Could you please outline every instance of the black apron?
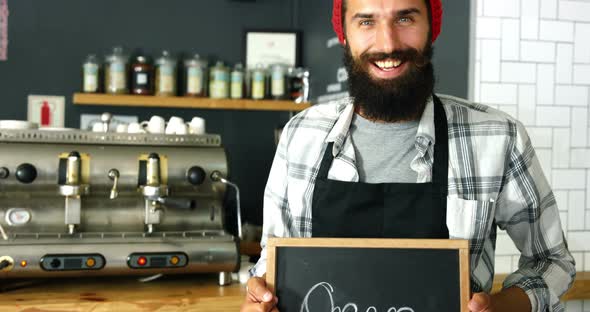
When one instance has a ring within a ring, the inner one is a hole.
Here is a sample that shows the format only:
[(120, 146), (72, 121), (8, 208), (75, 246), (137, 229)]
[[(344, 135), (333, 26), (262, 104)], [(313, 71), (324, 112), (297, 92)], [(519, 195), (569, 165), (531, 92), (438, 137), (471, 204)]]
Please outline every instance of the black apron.
[(333, 160), (332, 151), (333, 143), (328, 144), (316, 179), (312, 202), (312, 237), (399, 238), (450, 238), (446, 224), (446, 209), (448, 162), (448, 135), (446, 115), (440, 99), (434, 95), (434, 115), (436, 143), (434, 147), (434, 162), (431, 183), (388, 183), (374, 184), (329, 180), (327, 175)]

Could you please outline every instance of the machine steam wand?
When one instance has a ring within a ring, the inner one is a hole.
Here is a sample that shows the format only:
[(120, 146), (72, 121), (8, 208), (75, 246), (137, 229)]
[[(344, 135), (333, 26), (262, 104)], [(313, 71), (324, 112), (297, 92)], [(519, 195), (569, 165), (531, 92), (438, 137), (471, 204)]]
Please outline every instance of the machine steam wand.
[(239, 187), (234, 183), (230, 181), (223, 177), (223, 176), (220, 172), (216, 170), (211, 173), (211, 180), (216, 182), (220, 182), (224, 184), (228, 185), (234, 188), (236, 192), (237, 212), (237, 220), (238, 236), (241, 240), (242, 238), (242, 226), (241, 217), (240, 198), (240, 194)]

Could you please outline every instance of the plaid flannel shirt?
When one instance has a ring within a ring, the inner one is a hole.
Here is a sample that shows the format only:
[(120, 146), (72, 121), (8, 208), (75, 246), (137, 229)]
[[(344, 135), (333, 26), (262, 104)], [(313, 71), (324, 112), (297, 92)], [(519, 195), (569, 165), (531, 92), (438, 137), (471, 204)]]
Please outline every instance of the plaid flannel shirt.
[[(447, 225), (451, 239), (469, 239), (470, 252), (471, 286), (474, 292), (491, 291), (494, 273), (494, 259), (497, 228), (505, 229), (521, 253), (518, 270), (508, 276), (503, 285), (504, 288), (515, 286), (522, 288), (529, 297), (534, 311), (564, 311), (559, 297), (569, 289), (575, 277), (575, 262), (568, 249), (562, 230), (555, 198), (545, 177), (525, 129), (521, 123), (498, 110), (452, 97), (440, 95), (448, 120), (449, 155), (447, 213)], [(294, 116), (284, 128), (271, 169), (264, 195), (264, 220), (261, 259), (251, 271), (253, 275), (262, 276), (266, 271), (266, 242), (268, 237), (312, 237), (312, 195), (321, 160), (328, 142), (334, 142), (332, 153), (335, 157), (328, 175), (328, 179), (357, 182), (359, 178), (355, 162), (355, 154), (348, 131), (354, 112), (351, 98), (334, 103), (314, 106)], [(411, 164), (411, 169), (418, 173), (417, 183), (430, 182), (433, 162), (433, 148), (435, 138), (432, 98), (427, 105), (420, 121), (415, 141), (418, 154)]]

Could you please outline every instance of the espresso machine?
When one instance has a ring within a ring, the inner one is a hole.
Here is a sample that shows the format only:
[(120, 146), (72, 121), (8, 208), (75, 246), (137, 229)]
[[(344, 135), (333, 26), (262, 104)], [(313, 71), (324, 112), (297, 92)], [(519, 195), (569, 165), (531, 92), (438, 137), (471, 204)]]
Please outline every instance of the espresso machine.
[[(219, 273), (219, 283), (223, 286), (231, 281), (231, 273), (239, 267), (239, 237), (229, 233), (225, 218), (224, 198), (228, 187), (238, 187), (226, 179), (228, 170), (226, 155), (219, 135), (163, 135), (76, 131), (0, 130), (0, 278), (58, 277), (112, 275), (145, 275), (191, 273)], [(238, 227), (241, 233), (238, 204)]]

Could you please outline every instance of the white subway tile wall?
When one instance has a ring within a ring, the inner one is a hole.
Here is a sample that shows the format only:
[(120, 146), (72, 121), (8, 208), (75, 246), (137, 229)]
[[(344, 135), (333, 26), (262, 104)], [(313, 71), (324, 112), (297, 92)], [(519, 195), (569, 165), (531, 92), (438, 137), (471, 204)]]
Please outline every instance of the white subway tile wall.
[[(571, 250), (577, 262), (577, 271), (590, 271), (590, 42), (590, 0), (476, 0), (475, 21), (476, 28), (474, 69), (473, 100), (502, 110), (517, 118), (526, 126), (545, 174), (554, 191), (560, 214), (561, 223)], [(497, 273), (509, 273), (517, 268), (519, 253), (506, 233), (498, 232), (496, 267)], [(566, 302), (566, 312), (590, 312), (590, 300)]]
[(575, 28), (574, 53), (574, 63), (590, 63), (590, 41), (587, 40), (588, 36), (588, 33), (590, 33), (590, 23), (576, 23)]
[[(588, 128), (588, 109), (586, 104), (586, 107), (574, 108), (572, 110), (572, 122), (571, 129), (572, 127), (571, 140), (571, 146), (574, 147), (587, 148)], [(576, 166), (572, 164), (573, 168)], [(585, 168), (590, 168), (589, 166)]]

